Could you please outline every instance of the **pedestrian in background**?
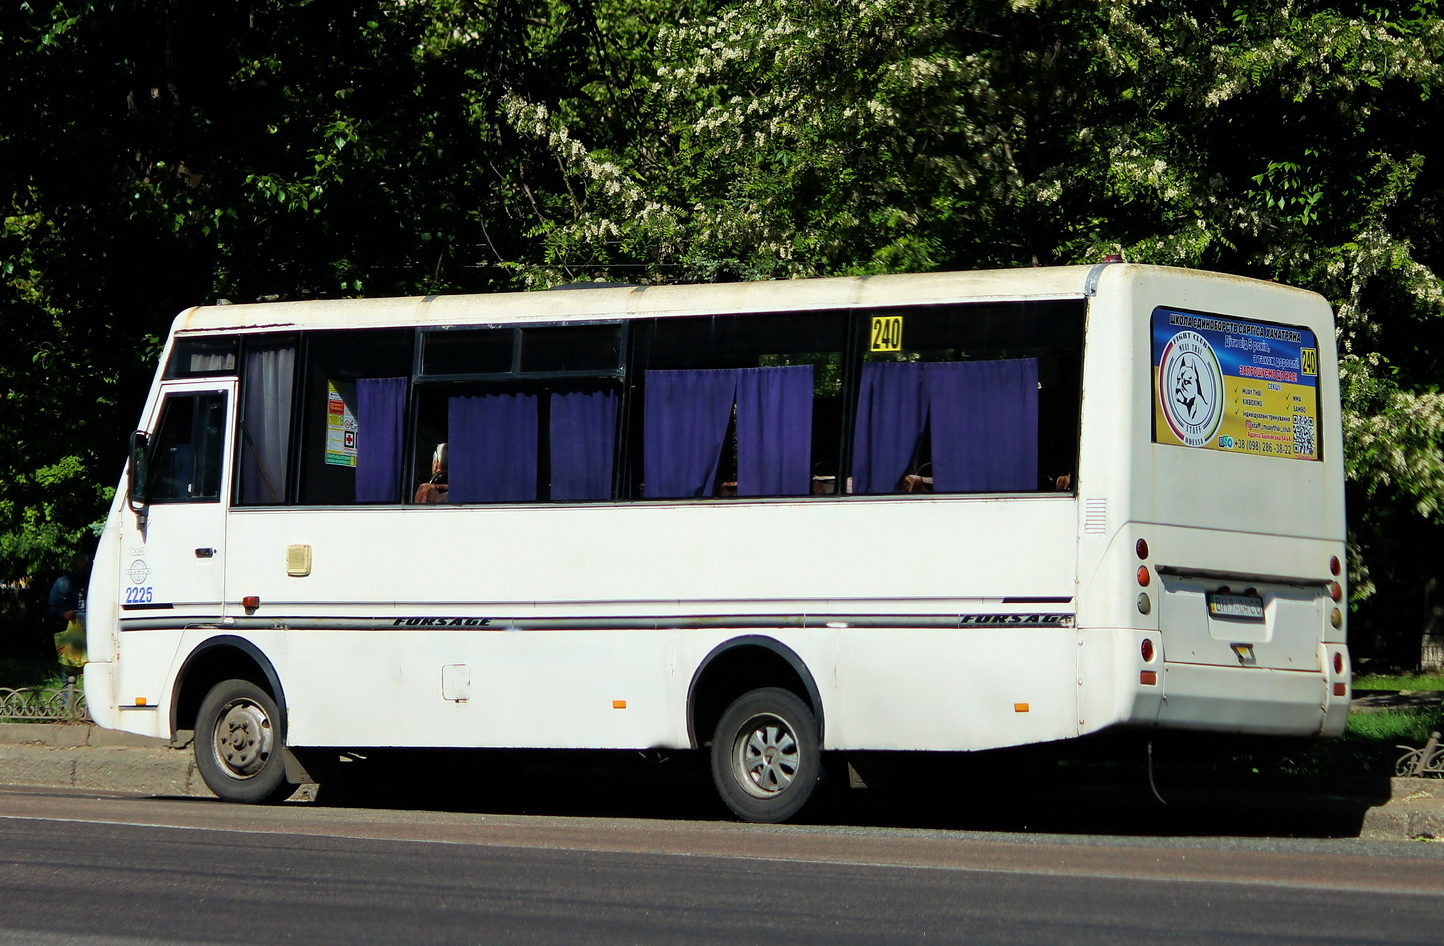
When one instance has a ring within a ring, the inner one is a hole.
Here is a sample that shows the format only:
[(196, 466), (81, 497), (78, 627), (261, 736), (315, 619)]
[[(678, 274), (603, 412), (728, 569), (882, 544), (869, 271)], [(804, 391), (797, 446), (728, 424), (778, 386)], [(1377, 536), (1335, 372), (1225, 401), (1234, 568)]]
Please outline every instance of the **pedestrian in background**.
[(46, 609), (46, 622), (52, 632), (58, 659), (64, 667), (77, 669), (84, 666), (85, 659), (84, 624), (85, 598), (91, 564), (89, 556), (80, 551), (72, 557), (69, 571), (56, 580), (49, 593)]

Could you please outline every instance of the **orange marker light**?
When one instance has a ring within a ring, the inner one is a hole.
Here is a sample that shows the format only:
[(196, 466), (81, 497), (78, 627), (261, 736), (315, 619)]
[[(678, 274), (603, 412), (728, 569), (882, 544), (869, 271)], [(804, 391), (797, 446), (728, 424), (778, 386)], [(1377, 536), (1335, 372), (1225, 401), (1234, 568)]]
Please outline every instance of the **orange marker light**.
[(134, 705), (139, 706), (146, 706), (148, 702), (146, 697), (136, 697), (134, 701)]
[(1013, 703), (1014, 713), (1025, 713), (1029, 712), (1030, 704), (1026, 703)]
[(1341, 682), (1333, 684), (1333, 695), (1340, 697), (1347, 695), (1347, 685)]
[(1157, 686), (1157, 671), (1148, 670), (1140, 671), (1140, 685)]
[(612, 709), (627, 709), (627, 700), (612, 700)]
[(255, 610), (259, 608), (260, 604), (259, 596), (253, 595), (243, 596), (242, 603), (243, 608), (249, 611)]
[(1150, 573), (1147, 566), (1139, 565), (1137, 572), (1137, 579), (1139, 586), (1146, 587), (1150, 584), (1151, 578)]

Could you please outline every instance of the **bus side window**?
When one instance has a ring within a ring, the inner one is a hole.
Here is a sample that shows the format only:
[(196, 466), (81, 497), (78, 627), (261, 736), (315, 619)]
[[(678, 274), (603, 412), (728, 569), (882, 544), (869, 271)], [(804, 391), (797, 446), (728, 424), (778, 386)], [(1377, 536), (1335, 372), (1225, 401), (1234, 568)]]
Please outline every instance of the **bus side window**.
[(293, 398), (297, 340), (294, 336), (262, 337), (247, 340), (241, 386), (238, 455), (238, 488), (236, 498), (240, 505), (280, 504), (286, 502), (293, 407)]
[(858, 380), (858, 407), (852, 432), (852, 491), (865, 494), (1029, 492), (1069, 488), (1054, 471), (1075, 467), (1078, 430), (1083, 309), (1073, 301), (1034, 303), (989, 303), (894, 310), (886, 346), (877, 341), (867, 347)]
[(221, 467), (224, 443), (225, 395), (218, 392), (168, 395), (165, 402), (150, 461), (150, 492), (147, 500), (152, 503), (214, 502), (219, 500)]
[(848, 320), (845, 312), (778, 313), (764, 317), (720, 316), (651, 320), (633, 328), (637, 354), (632, 364), (626, 469), (632, 498), (659, 499), (828, 495), (836, 492), (844, 411), (843, 383)]
[(299, 455), (290, 462), (299, 464), (298, 503), (329, 506), (401, 502), (405, 475), (405, 426), (413, 358), (413, 332), (408, 329), (370, 329), (315, 332), (307, 337), (299, 392)]

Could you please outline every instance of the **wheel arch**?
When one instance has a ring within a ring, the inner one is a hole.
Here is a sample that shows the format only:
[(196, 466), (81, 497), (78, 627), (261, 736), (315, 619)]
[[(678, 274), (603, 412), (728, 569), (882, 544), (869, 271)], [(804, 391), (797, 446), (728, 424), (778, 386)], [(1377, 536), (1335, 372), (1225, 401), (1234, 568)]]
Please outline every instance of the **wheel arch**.
[(743, 635), (720, 643), (709, 652), (699, 664), (689, 684), (686, 703), (688, 740), (691, 748), (700, 748), (708, 741), (728, 706), (745, 692), (765, 687), (780, 687), (794, 693), (808, 705), (817, 721), (819, 745), (825, 734), (824, 706), (816, 681), (804, 660), (791, 648), (773, 638), (762, 635)]
[(269, 659), (253, 642), (231, 635), (223, 635), (205, 640), (188, 655), (176, 677), (171, 700), (170, 729), (172, 739), (179, 730), (193, 729), (199, 708), (207, 693), (218, 683), (227, 679), (245, 679), (266, 690), (279, 709), (282, 737), (285, 733), (286, 703), (279, 677)]

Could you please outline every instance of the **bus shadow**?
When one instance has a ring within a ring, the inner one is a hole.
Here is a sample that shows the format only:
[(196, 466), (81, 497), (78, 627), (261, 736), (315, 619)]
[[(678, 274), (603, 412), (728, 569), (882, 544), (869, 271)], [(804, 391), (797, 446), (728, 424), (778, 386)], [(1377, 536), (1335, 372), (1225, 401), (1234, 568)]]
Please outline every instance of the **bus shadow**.
[[(1358, 837), (1368, 810), (1389, 800), (1390, 779), (1324, 780), (1212, 769), (1164, 768), (1153, 771), (1123, 763), (1045, 759), (1014, 751), (963, 757), (916, 754), (863, 754), (827, 759), (824, 781), (798, 823), (1023, 833), (1149, 836)], [(520, 815), (726, 821), (733, 818), (716, 796), (705, 753), (676, 752), (487, 750), (461, 753), (424, 750), (351, 754), (322, 766), (308, 761), (320, 781), (311, 803), (326, 807), (391, 808)]]

